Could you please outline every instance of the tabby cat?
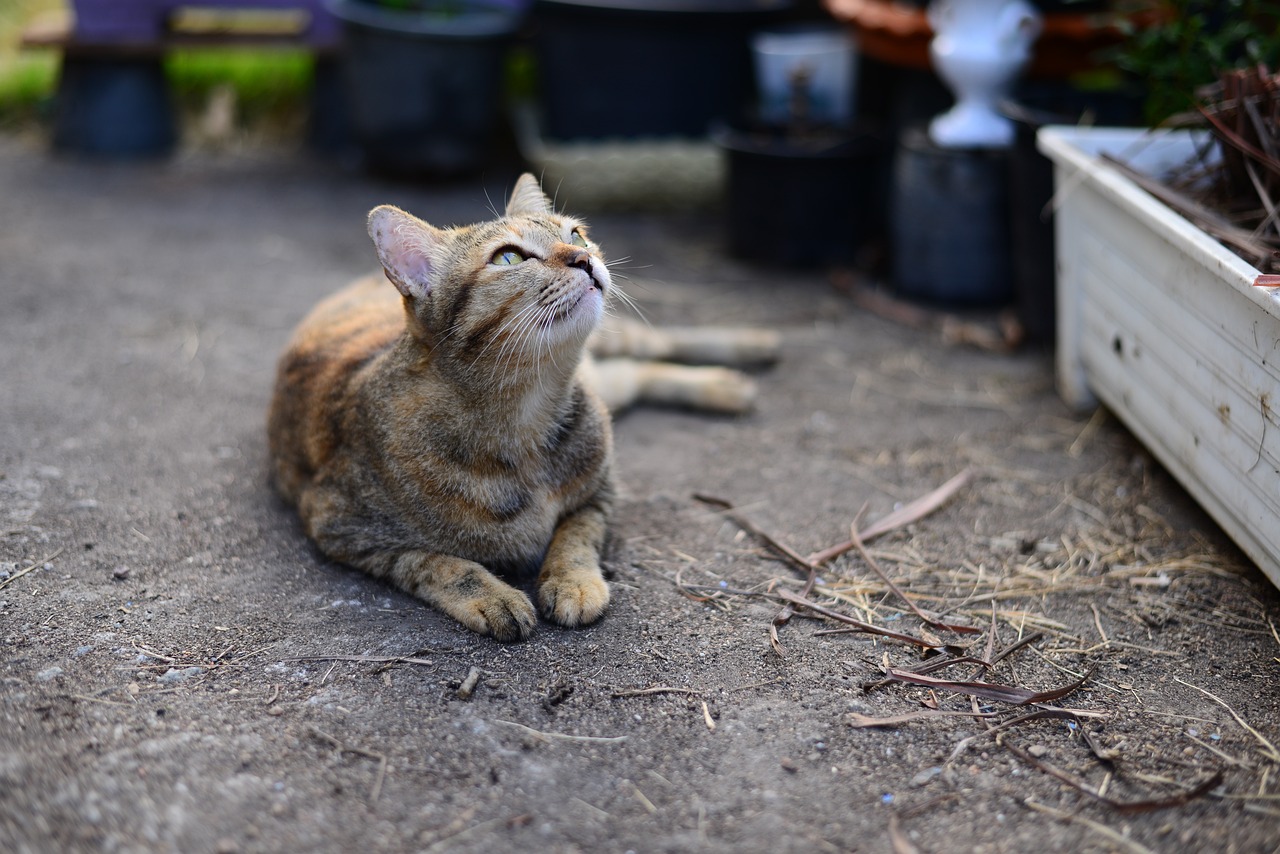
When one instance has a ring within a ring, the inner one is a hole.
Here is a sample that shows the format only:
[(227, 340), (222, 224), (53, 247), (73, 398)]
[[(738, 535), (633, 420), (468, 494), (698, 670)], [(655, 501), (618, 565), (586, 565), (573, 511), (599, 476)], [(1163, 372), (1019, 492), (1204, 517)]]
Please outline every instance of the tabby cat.
[(639, 400), (656, 400), (731, 412), (749, 408), (755, 391), (749, 379), (735, 371), (614, 358), (594, 362), (585, 352), (588, 343), (610, 357), (634, 351), (648, 357), (768, 361), (777, 349), (776, 335), (754, 331), (658, 332), (633, 325), (617, 325), (617, 335), (594, 335), (616, 290), (608, 266), (580, 220), (558, 214), (531, 174), (518, 180), (502, 218), (459, 228), (436, 228), (392, 206), (377, 207), (368, 218), (369, 232), (391, 288), (377, 276), (363, 279), (321, 302), (298, 326), (280, 362), (268, 427), (274, 480), (281, 494), (297, 508), (307, 533), (326, 555), (396, 584), (476, 631), (508, 642), (528, 637), (537, 620), (528, 595), (500, 578), (535, 579), (538, 611), (564, 627), (590, 624), (604, 614), (610, 597), (599, 563), (613, 493), (610, 411)]

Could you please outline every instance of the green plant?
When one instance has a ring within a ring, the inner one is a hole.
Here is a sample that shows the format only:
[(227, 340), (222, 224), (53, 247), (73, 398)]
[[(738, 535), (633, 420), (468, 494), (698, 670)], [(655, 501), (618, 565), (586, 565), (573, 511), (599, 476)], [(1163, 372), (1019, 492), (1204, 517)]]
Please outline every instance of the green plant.
[(307, 110), (312, 82), (314, 59), (304, 50), (201, 49), (175, 51), (166, 60), (166, 72), (175, 98), (186, 110), (197, 111), (203, 108), (216, 88), (229, 87), (234, 93), (240, 124), (247, 126), (291, 124), (290, 118)]
[(1162, 0), (1157, 5), (1160, 14), (1139, 24), (1137, 18), (1124, 13), (1139, 8), (1151, 9), (1152, 4), (1120, 0), (1116, 22), (1127, 36), (1115, 54), (1115, 64), (1144, 83), (1149, 92), (1144, 115), (1151, 126), (1195, 108), (1198, 88), (1214, 82), (1223, 71), (1259, 64), (1274, 67), (1280, 58), (1280, 3), (1257, 0)]
[(24, 51), (19, 48), (22, 29), (34, 15), (62, 6), (61, 0), (14, 0), (14, 2), (0, 2), (0, 128), (19, 126), (34, 120), (48, 104), (56, 83), (57, 75), (57, 55), (50, 51)]

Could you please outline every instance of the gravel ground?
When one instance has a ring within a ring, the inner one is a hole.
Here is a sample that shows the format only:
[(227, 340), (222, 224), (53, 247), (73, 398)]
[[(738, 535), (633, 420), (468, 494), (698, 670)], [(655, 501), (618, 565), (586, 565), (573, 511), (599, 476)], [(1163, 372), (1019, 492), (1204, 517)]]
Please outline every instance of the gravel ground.
[[(1055, 395), (1045, 355), (984, 353), (861, 311), (823, 275), (769, 270), (727, 258), (717, 215), (639, 215), (581, 210), (611, 257), (631, 256), (628, 287), (655, 323), (767, 324), (784, 334), (783, 361), (761, 374), (759, 411), (736, 420), (654, 409), (626, 413), (616, 425), (621, 494), (607, 558), (615, 602), (603, 622), (577, 632), (541, 625), (529, 642), (508, 647), (475, 636), (399, 592), (321, 558), (266, 483), (264, 417), (278, 351), (308, 306), (374, 264), (362, 218), (375, 203), (393, 202), (437, 224), (481, 220), (513, 176), (435, 188), (385, 184), (282, 153), (184, 155), (167, 164), (107, 165), (60, 161), (24, 140), (0, 140), (0, 719), (0, 847), (14, 851), (581, 851), (1275, 851), (1280, 844), (1279, 600), (1275, 591), (1130, 435), (1105, 413), (1070, 413)], [(955, 634), (924, 625), (856, 553), (831, 560), (806, 594), (805, 576), (695, 492), (731, 500), (752, 523), (805, 554), (844, 540), (861, 508), (870, 523), (968, 468), (973, 477), (942, 509), (870, 542), (871, 556), (913, 603), (981, 633)], [(919, 644), (837, 628), (804, 609), (769, 637), (782, 595), (803, 596), (847, 617), (926, 641), (934, 657), (1005, 658), (993, 667), (956, 663), (931, 678), (1006, 685), (1000, 697), (882, 678), (926, 662)], [(890, 727), (859, 724), (901, 714), (915, 717)], [(1075, 688), (1037, 707), (1034, 693)], [(1078, 711), (1017, 719), (1046, 706)]]

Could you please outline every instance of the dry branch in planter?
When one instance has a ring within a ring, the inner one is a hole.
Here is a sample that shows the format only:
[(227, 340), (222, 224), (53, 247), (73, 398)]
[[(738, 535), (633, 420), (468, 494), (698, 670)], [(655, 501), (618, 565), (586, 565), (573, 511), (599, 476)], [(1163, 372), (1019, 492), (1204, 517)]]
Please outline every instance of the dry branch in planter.
[[(1216, 84), (1201, 90), (1200, 117), (1218, 144), (1220, 157), (1217, 163), (1207, 164), (1199, 157), (1169, 182), (1162, 182), (1122, 166), (1133, 180), (1264, 273), (1280, 272), (1280, 76), (1258, 66), (1223, 73)], [(1195, 189), (1176, 189), (1172, 185), (1193, 185)], [(1208, 181), (1202, 171), (1208, 166)]]

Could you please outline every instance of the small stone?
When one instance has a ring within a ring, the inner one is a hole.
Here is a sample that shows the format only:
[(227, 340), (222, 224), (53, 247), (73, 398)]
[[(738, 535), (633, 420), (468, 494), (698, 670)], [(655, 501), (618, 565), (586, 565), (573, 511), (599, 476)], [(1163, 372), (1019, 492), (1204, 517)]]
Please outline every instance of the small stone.
[(127, 566), (121, 565), (115, 567), (112, 572), (112, 577), (117, 580), (125, 580), (129, 577), (131, 569)]
[(62, 668), (58, 666), (53, 666), (36, 673), (36, 679), (40, 682), (49, 682), (61, 676), (64, 672)]
[(273, 706), (268, 708), (266, 713), (270, 716), (276, 717), (281, 716), (284, 712), (284, 707), (280, 706)]
[(934, 766), (923, 770), (917, 773), (910, 781), (909, 785), (913, 787), (923, 787), (942, 774), (942, 768), (938, 766)]
[(1041, 758), (1049, 752), (1047, 747), (1041, 744), (1037, 744), (1028, 748), (1028, 752), (1035, 758)]
[(793, 774), (798, 771), (798, 767), (793, 760), (787, 757), (780, 758), (780, 766), (786, 771)]
[(163, 684), (177, 684), (185, 681), (204, 672), (203, 668), (199, 666), (192, 666), (180, 669), (171, 668), (158, 678), (158, 681)]

